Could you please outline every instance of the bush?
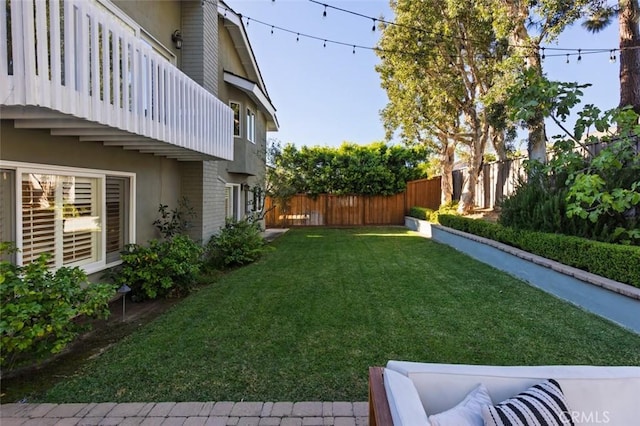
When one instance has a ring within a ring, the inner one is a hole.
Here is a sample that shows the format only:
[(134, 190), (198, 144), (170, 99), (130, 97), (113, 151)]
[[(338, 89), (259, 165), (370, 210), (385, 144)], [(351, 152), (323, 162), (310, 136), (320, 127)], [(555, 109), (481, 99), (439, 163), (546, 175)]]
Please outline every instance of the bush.
[(206, 248), (206, 261), (209, 266), (217, 268), (226, 268), (245, 265), (253, 262), (259, 259), (263, 254), (265, 250), (265, 242), (261, 235), (260, 228), (258, 223), (245, 220), (237, 221), (233, 219), (228, 219), (218, 235), (214, 235), (209, 241)]
[(457, 209), (458, 201), (453, 201), (446, 204), (440, 206), (440, 207), (436, 212), (431, 209), (417, 206), (411, 207), (408, 215), (415, 218), (428, 221), (434, 223), (438, 223), (438, 219), (439, 215), (444, 214), (457, 214)]
[(159, 217), (152, 223), (162, 235), (164, 239), (168, 239), (178, 235), (185, 235), (192, 225), (190, 221), (196, 217), (195, 210), (191, 207), (186, 197), (184, 197), (179, 200), (177, 207), (170, 211), (168, 205), (160, 204), (158, 211)]
[[(51, 354), (60, 353), (77, 335), (82, 329), (73, 319), (81, 315), (89, 317), (106, 318), (110, 313), (108, 305), (110, 300), (115, 294), (114, 285), (89, 283), (86, 274), (79, 268), (62, 267), (53, 272), (47, 268), (48, 255), (41, 255), (36, 261), (24, 266), (17, 266), (5, 261), (0, 261), (0, 293), (2, 300), (2, 315), (0, 319), (1, 352), (0, 363), (3, 367), (12, 368), (24, 363), (40, 360)], [(0, 253), (6, 252), (9, 244), (1, 243)]]
[(543, 176), (539, 176), (531, 182), (521, 182), (514, 193), (501, 203), (501, 212), (498, 222), (505, 226), (519, 229), (532, 230), (551, 233), (559, 233), (613, 243), (622, 242), (625, 235), (615, 231), (622, 226), (631, 227), (632, 220), (624, 217), (624, 213), (602, 215), (594, 222), (576, 215), (569, 217), (567, 213), (567, 206), (568, 188), (559, 188), (549, 181), (563, 180), (567, 177), (557, 177), (553, 179)]
[(408, 216), (416, 218), (422, 220), (430, 220), (431, 214), (435, 212), (431, 209), (423, 207), (413, 206), (415, 207), (411, 207)]
[(187, 236), (183, 235), (176, 235), (163, 241), (151, 240), (148, 247), (130, 243), (121, 254), (122, 263), (113, 275), (115, 282), (119, 285), (127, 284), (132, 290), (132, 297), (137, 300), (154, 299), (158, 297), (181, 296), (188, 294), (195, 285), (202, 266), (202, 260), (203, 248)]
[(572, 236), (525, 230), (520, 230), (498, 224), (451, 215), (440, 215), (440, 221), (442, 225), (504, 243), (540, 256), (602, 276), (640, 288), (640, 247), (620, 245), (600, 242)]

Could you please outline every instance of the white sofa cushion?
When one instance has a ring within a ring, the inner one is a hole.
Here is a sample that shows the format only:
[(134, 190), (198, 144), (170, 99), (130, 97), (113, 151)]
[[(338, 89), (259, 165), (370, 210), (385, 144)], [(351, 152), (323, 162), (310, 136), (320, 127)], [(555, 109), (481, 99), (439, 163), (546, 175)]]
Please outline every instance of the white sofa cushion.
[(490, 406), (492, 402), (485, 385), (480, 384), (472, 391), (459, 403), (455, 407), (440, 413), (428, 417), (432, 426), (484, 426), (482, 414), (484, 406)]
[(574, 423), (581, 425), (596, 425), (605, 421), (612, 425), (621, 425), (636, 424), (640, 416), (640, 406), (637, 395), (640, 395), (640, 367), (570, 366), (494, 366), (422, 363), (401, 361), (388, 361), (387, 369), (397, 371), (410, 378), (416, 388), (425, 411), (429, 415), (444, 411), (452, 407), (480, 383), (486, 386), (494, 402), (502, 401), (515, 395), (531, 386), (549, 378), (554, 378), (560, 383), (569, 405)]
[(429, 421), (425, 412), (419, 396), (413, 383), (408, 377), (392, 370), (385, 369), (383, 374), (385, 390), (389, 404), (394, 426), (429, 426)]

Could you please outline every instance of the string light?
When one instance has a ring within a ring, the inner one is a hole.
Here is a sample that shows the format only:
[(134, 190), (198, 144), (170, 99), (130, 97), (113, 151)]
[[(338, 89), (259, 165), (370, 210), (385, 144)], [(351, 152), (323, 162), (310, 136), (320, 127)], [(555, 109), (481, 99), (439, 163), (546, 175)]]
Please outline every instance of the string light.
[[(436, 34), (431, 31), (409, 25), (396, 23), (397, 22), (387, 21), (381, 18), (377, 18), (357, 12), (323, 3), (317, 0), (308, 0), (309, 2), (323, 6), (326, 12), (327, 8), (329, 8), (345, 13), (367, 19), (379, 21), (385, 29), (387, 25), (390, 25), (405, 28), (414, 31), (426, 34)], [(570, 52), (574, 52), (578, 49), (574, 48), (548, 47), (547, 50)], [(510, 44), (507, 45), (515, 48), (521, 48), (528, 49), (532, 46), (524, 44)], [(603, 49), (581, 49), (585, 51), (601, 53)], [(448, 35), (447, 38), (465, 40), (465, 38), (460, 36)], [(548, 55), (549, 57), (554, 56), (561, 56), (559, 55)], [(441, 34), (437, 34), (438, 37), (442, 38)], [(638, 48), (640, 47), (631, 47), (631, 49)]]
[(354, 55), (356, 52), (356, 48), (354, 44), (352, 52)]
[(373, 21), (372, 30), (374, 33), (376, 29), (376, 19), (374, 18), (372, 18)]
[[(267, 23), (251, 17), (246, 17), (248, 26), (250, 20), (265, 26), (271, 27), (271, 34), (273, 34), (275, 29), (297, 35), (296, 36), (297, 43), (302, 37), (323, 41), (323, 48), (329, 43), (352, 47), (352, 53), (357, 48), (375, 52), (383, 58), (386, 58), (385, 53), (407, 56), (424, 56), (426, 53), (395, 50), (382, 49), (378, 47), (373, 47), (354, 44), (325, 38), (299, 32)], [(569, 63), (569, 56), (578, 55), (578, 61), (581, 61), (582, 55), (591, 54), (610, 53), (609, 62), (616, 62), (615, 50), (631, 50), (640, 49), (640, 45), (626, 48), (618, 49), (585, 49), (544, 47), (540, 47), (541, 51), (541, 59), (562, 56), (566, 56), (566, 62)], [(327, 8), (332, 8), (371, 19), (374, 24), (372, 28), (375, 32), (375, 27), (378, 21), (383, 29), (388, 25), (404, 26), (392, 22), (388, 22), (381, 18), (375, 18), (335, 7), (313, 0), (308, 0), (314, 3), (320, 4), (325, 7), (324, 15)], [(235, 13), (234, 11), (218, 3), (218, 7), (224, 9), (223, 15), (226, 20), (226, 15), (228, 11)], [(432, 33), (438, 37), (438, 41), (431, 41), (435, 47), (445, 37), (440, 34)], [(572, 52), (570, 53), (546, 54), (545, 49), (557, 51)], [(418, 46), (422, 47), (423, 41), (422, 35), (418, 35)], [(208, 3), (216, 6), (216, 3), (211, 0), (203, 0), (203, 3)], [(432, 34), (422, 29), (415, 29), (423, 34)], [(451, 54), (446, 56), (458, 59), (460, 55)], [(463, 37), (451, 37), (463, 40), (467, 40)], [(523, 55), (519, 57), (528, 57), (528, 55)], [(525, 47), (523, 46), (514, 46), (517, 47)], [(242, 14), (238, 15), (242, 18)]]
[(326, 18), (327, 14), (327, 6), (326, 4), (324, 5), (323, 18)]

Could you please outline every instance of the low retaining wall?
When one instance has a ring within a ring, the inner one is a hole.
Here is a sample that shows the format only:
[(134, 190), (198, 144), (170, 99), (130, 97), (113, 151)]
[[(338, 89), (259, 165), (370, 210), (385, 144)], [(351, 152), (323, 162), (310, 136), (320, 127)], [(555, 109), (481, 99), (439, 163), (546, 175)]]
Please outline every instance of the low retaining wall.
[(410, 217), (405, 217), (405, 226), (434, 241), (448, 245), (480, 261), (507, 273), (564, 300), (616, 323), (628, 329), (640, 334), (640, 289), (623, 283), (618, 282), (529, 253), (495, 241)]

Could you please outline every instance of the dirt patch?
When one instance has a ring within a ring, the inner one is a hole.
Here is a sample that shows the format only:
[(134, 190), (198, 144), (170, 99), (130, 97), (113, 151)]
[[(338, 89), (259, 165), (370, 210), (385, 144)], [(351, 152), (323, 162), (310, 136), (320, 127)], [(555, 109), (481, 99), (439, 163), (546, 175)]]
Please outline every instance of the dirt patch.
[(61, 353), (42, 363), (8, 372), (2, 372), (0, 403), (8, 403), (22, 401), (28, 402), (41, 395), (56, 383), (74, 375), (83, 364), (102, 353), (110, 346), (152, 321), (181, 300), (177, 298), (152, 300), (139, 303), (134, 303), (127, 299), (124, 318), (122, 298), (110, 302), (111, 314), (108, 319), (90, 321), (91, 329), (80, 336)]
[(497, 222), (500, 215), (500, 213), (494, 210), (486, 209), (475, 209), (470, 215), (465, 216), (474, 219), (482, 219), (491, 222)]

